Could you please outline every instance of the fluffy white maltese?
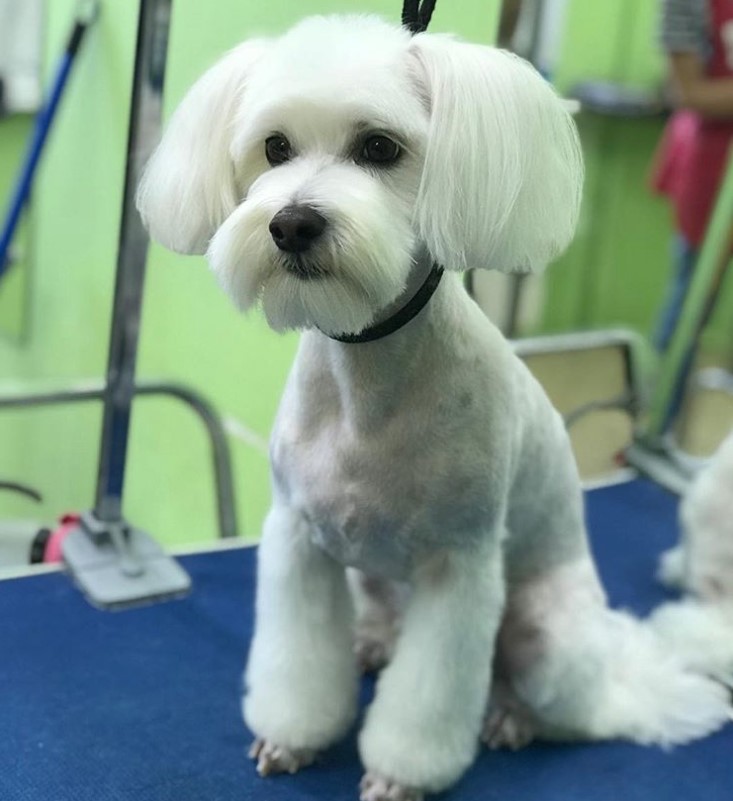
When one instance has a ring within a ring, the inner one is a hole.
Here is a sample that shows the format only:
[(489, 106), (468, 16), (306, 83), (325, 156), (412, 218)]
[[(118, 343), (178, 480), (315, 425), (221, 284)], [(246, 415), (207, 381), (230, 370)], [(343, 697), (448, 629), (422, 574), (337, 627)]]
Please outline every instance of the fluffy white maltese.
[(563, 250), (573, 234), (581, 195), (582, 163), (574, 124), (553, 90), (529, 65), (508, 53), (435, 34), (415, 35), (371, 16), (308, 18), (280, 38), (248, 41), (229, 53), (193, 86), (175, 113), (139, 189), (139, 208), (153, 237), (176, 252), (205, 253), (219, 282), (243, 310), (260, 304), (272, 329), (304, 331), (272, 436), (273, 505), (265, 524), (259, 555), (256, 629), (249, 658), (243, 708), (260, 774), (295, 771), (345, 734), (357, 717), (358, 666), (386, 662), (358, 739), (365, 773), (360, 796), (367, 801), (414, 799), (451, 786), (473, 762), (481, 737), (492, 746), (520, 746), (534, 737), (595, 739), (625, 737), (641, 743), (679, 744), (718, 729), (730, 715), (726, 690), (705, 674), (733, 654), (697, 641), (694, 661), (675, 623), (672, 646), (653, 627), (608, 609), (588, 547), (578, 475), (563, 423), (532, 376), (462, 288), (459, 271), (471, 266), (535, 272)]
[(691, 485), (680, 506), (680, 518), (682, 537), (679, 545), (663, 555), (660, 566), (660, 578), (671, 586), (684, 589), (707, 601), (733, 604), (733, 430)]
[[(668, 586), (690, 593), (695, 600), (662, 606), (654, 615), (654, 625), (659, 635), (678, 652), (689, 654), (688, 663), (697, 669), (715, 675), (733, 689), (733, 662), (730, 658), (730, 650), (733, 643), (733, 430), (690, 486), (680, 505), (681, 540), (680, 544), (661, 555), (658, 577)], [(699, 661), (694, 655), (699, 652)]]

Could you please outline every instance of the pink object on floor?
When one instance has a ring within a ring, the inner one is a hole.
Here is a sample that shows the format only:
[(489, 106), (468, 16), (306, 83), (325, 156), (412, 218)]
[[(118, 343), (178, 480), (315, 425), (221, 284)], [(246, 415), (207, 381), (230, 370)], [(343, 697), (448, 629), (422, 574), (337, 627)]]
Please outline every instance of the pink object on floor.
[(73, 514), (67, 514), (61, 518), (58, 526), (52, 533), (46, 545), (43, 562), (52, 563), (62, 561), (62, 554), (61, 547), (63, 542), (66, 537), (77, 525), (80, 519), (79, 515)]

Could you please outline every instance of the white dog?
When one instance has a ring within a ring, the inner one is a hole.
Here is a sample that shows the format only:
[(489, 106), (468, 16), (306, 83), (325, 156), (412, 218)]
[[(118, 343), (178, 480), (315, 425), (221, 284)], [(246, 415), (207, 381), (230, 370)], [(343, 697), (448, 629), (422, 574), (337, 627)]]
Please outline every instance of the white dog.
[(733, 432), (731, 432), (718, 449), (710, 461), (693, 482), (680, 505), (680, 518), (682, 537), (680, 545), (664, 554), (660, 566), (660, 577), (667, 584), (685, 589), (703, 599), (717, 603), (726, 602), (733, 603)]
[[(686, 661), (694, 667), (715, 674), (733, 688), (733, 665), (729, 657), (733, 627), (733, 430), (694, 480), (680, 503), (681, 543), (661, 556), (658, 577), (669, 586), (687, 591), (701, 601), (662, 606), (655, 614), (654, 624), (657, 631), (674, 650), (691, 654), (702, 653), (700, 662)], [(712, 651), (716, 646), (720, 650), (716, 656)]]
[[(551, 87), (527, 64), (508, 53), (435, 34), (415, 35), (373, 17), (309, 18), (278, 39), (246, 41), (206, 73), (184, 98), (150, 163), (139, 192), (138, 205), (153, 237), (177, 252), (205, 252), (217, 279), (243, 310), (260, 303), (272, 329), (304, 331), (272, 437), (273, 501), (259, 551), (256, 628), (246, 675), (245, 720), (258, 739), (253, 750), (261, 774), (296, 770), (346, 733), (356, 718), (358, 669), (353, 648), (353, 608), (345, 567), (355, 568), (362, 620), (360, 652), (367, 663), (389, 656), (360, 735), (359, 748), (366, 771), (361, 793), (369, 801), (412, 799), (451, 786), (473, 762), (481, 734), (492, 745), (518, 746), (532, 738), (629, 738), (642, 743), (679, 744), (719, 728), (730, 714), (724, 687), (693, 670), (683, 647), (671, 653), (651, 627), (608, 609), (586, 539), (578, 476), (563, 424), (533, 377), (464, 291), (457, 272), (469, 266), (538, 271), (567, 245), (575, 228), (581, 192), (582, 164), (574, 125)], [(379, 603), (394, 581), (409, 588), (402, 621)], [(709, 659), (733, 659), (733, 645)]]

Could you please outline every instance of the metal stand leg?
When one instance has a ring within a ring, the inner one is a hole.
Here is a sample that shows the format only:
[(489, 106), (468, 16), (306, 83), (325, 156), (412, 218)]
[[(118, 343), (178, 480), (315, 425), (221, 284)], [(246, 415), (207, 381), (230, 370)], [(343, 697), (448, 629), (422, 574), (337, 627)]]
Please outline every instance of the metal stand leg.
[(161, 124), (162, 90), (172, 0), (141, 0), (138, 26), (128, 140), (127, 160), (106, 384), (95, 509), (82, 515), (80, 527), (68, 535), (63, 546), (64, 560), (71, 574), (92, 603), (107, 608), (143, 603), (183, 595), (190, 589), (190, 577), (148, 535), (131, 527), (122, 516), (122, 499), (132, 398), (135, 391), (134, 379), (148, 241), (147, 234), (134, 204), (135, 192), (145, 162), (157, 140)]
[[(180, 400), (196, 413), (205, 427), (210, 444), (217, 510), (219, 536), (223, 538), (239, 536), (230, 448), (222, 420), (208, 400), (195, 390), (184, 385), (157, 381), (136, 382), (135, 397), (163, 396)], [(107, 395), (105, 383), (94, 380), (74, 383), (70, 385), (41, 387), (37, 385), (24, 389), (0, 394), (0, 410), (14, 408), (24, 409), (76, 403), (104, 401)]]
[(507, 338), (514, 339), (518, 336), (519, 318), (522, 299), (525, 286), (526, 275), (516, 274), (510, 276), (510, 293), (505, 326), (503, 332)]

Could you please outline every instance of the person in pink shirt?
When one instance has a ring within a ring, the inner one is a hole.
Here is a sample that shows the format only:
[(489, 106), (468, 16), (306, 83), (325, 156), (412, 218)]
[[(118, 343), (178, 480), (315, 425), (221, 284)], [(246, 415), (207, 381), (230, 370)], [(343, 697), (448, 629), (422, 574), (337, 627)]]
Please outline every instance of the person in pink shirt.
[[(661, 39), (666, 53), (672, 83), (678, 103), (678, 109), (671, 118), (661, 142), (654, 167), (653, 186), (671, 200), (675, 216), (674, 270), (656, 327), (655, 344), (662, 353), (667, 349), (678, 321), (725, 169), (730, 141), (733, 136), (733, 0), (663, 0)], [(668, 427), (673, 422), (680, 408), (684, 391), (684, 381), (695, 355), (693, 345), (688, 353), (686, 367), (667, 420)], [(705, 315), (706, 321), (712, 311), (710, 307)]]

